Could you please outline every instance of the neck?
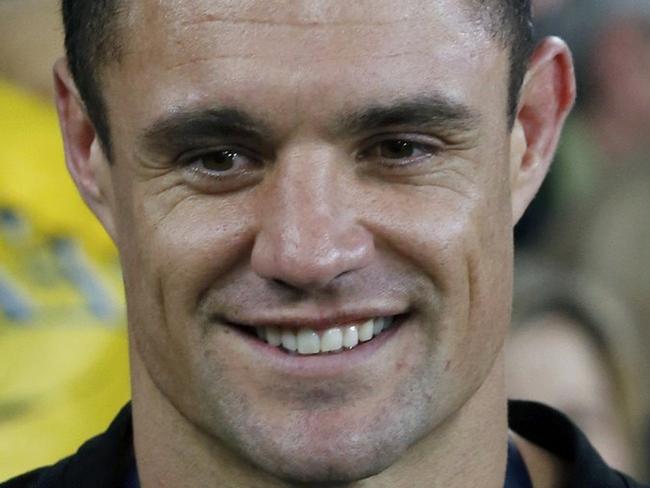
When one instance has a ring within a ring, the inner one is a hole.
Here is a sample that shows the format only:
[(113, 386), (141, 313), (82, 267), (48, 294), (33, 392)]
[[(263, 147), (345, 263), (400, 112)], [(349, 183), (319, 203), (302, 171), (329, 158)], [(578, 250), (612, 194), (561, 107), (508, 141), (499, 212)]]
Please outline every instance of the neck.
[[(448, 488), (479, 486), (487, 488), (503, 488), (507, 452), (507, 406), (505, 400), (502, 359), (501, 354), (480, 388), (451, 416), (408, 450), (399, 461), (378, 475), (347, 485), (348, 487), (383, 488), (443, 487)], [(156, 387), (134, 349), (132, 348), (133, 411), (135, 449), (142, 488), (198, 488), (218, 485), (226, 488), (247, 486), (288, 487), (301, 485), (278, 479), (260, 470), (238, 454), (227, 448), (217, 439), (207, 436), (182, 415)]]

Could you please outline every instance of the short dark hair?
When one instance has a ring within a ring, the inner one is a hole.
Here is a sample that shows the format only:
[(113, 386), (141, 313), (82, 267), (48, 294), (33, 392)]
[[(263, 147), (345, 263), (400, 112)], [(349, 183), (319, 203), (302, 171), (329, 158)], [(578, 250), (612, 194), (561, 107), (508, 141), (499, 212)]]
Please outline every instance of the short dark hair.
[(534, 49), (535, 41), (531, 9), (531, 0), (476, 0), (481, 8), (493, 13), (490, 27), (490, 31), (505, 48), (509, 50), (510, 64), (508, 111), (508, 118), (510, 127), (514, 125), (521, 88), (528, 68), (530, 57)]
[(65, 47), (69, 69), (74, 79), (88, 115), (94, 126), (105, 153), (110, 158), (112, 151), (107, 109), (100, 85), (100, 69), (110, 62), (119, 59), (121, 41), (119, 34), (119, 21), (120, 11), (123, 6), (123, 0), (62, 0), (62, 12), (65, 35)]
[[(62, 10), (65, 33), (65, 46), (69, 67), (87, 111), (88, 115), (94, 126), (107, 157), (111, 158), (112, 144), (107, 109), (101, 90), (100, 70), (110, 62), (119, 60), (124, 35), (119, 29), (122, 10), (127, 8), (125, 0), (62, 0)], [(521, 87), (528, 65), (528, 60), (533, 48), (533, 39), (530, 0), (472, 0), (472, 8), (489, 23), (489, 32), (509, 50), (511, 63), (509, 86), (508, 114), (510, 126), (514, 120)]]

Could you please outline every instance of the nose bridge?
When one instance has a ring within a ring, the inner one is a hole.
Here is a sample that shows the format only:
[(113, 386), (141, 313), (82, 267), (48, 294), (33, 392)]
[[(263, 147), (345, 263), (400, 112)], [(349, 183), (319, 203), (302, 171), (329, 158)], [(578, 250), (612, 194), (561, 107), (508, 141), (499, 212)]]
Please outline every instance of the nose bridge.
[(364, 267), (368, 264), (374, 249), (371, 234), (358, 222), (353, 207), (345, 205), (346, 172), (341, 170), (341, 164), (331, 152), (325, 149), (310, 146), (283, 154), (278, 158), (277, 165), (268, 187), (260, 214), (261, 227), (256, 238), (251, 259), (253, 270), (264, 278), (282, 282), (295, 288), (310, 288), (327, 286), (340, 275)]
[(306, 219), (332, 217), (336, 212), (335, 203), (333, 198), (339, 183), (335, 166), (334, 157), (325, 150), (315, 147), (307, 147), (301, 150), (289, 152), (283, 156), (278, 166), (276, 183), (278, 192), (276, 196), (281, 204), (281, 209), (289, 213), (295, 213), (296, 217)]
[(277, 259), (283, 259), (304, 265), (309, 254), (320, 260), (330, 258), (336, 244), (336, 221), (342, 218), (334, 199), (337, 192), (336, 174), (329, 168), (327, 159), (319, 156), (316, 151), (310, 151), (303, 155), (295, 154), (289, 156), (279, 165), (275, 191), (269, 209), (273, 210), (268, 217), (269, 228), (265, 230), (272, 242)]

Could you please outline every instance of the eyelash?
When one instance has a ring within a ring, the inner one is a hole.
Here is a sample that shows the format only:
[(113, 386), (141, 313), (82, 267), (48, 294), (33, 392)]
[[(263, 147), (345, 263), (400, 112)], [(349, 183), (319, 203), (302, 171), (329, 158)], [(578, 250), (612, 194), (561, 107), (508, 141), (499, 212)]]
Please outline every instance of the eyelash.
[[(206, 193), (221, 193), (233, 191), (254, 184), (263, 174), (258, 170), (262, 165), (260, 158), (250, 151), (235, 145), (199, 149), (187, 151), (175, 158), (176, 164), (183, 172), (187, 183)], [(219, 159), (227, 153), (232, 153), (227, 157), (235, 158), (231, 167), (215, 170), (205, 166), (205, 161), (211, 158), (219, 164)], [(239, 158), (246, 158), (245, 162), (238, 161)]]
[(400, 157), (390, 158), (382, 157), (381, 154), (376, 156), (383, 160), (379, 163), (385, 167), (398, 169), (403, 167), (417, 165), (418, 163), (427, 162), (433, 157), (437, 156), (443, 151), (444, 147), (443, 143), (438, 140), (432, 141), (430, 137), (424, 142), (421, 137), (415, 137), (411, 135), (406, 135), (402, 136), (398, 134), (376, 137), (361, 151), (357, 155), (357, 160), (364, 160), (372, 156), (369, 154), (375, 149), (381, 150), (381, 144), (401, 143), (409, 145), (411, 149), (422, 152), (422, 154), (408, 157)]
[(230, 169), (216, 170), (212, 170), (204, 166), (203, 168), (193, 167), (200, 164), (200, 161), (225, 155), (229, 152), (232, 159), (235, 155), (240, 158), (245, 158), (257, 165), (258, 159), (248, 151), (242, 148), (234, 146), (218, 147), (187, 152), (176, 158), (180, 167), (187, 168), (191, 168), (191, 171), (198, 173), (203, 173), (207, 176), (215, 177), (219, 177), (219, 173), (225, 173), (233, 170)]

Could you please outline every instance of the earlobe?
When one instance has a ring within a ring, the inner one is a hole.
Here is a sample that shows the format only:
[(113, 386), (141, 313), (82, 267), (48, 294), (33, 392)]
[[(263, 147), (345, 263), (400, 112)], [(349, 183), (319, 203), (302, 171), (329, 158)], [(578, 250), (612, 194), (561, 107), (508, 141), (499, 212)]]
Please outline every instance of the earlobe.
[(569, 50), (565, 43), (557, 38), (547, 38), (540, 43), (531, 57), (528, 71), (523, 84), (516, 119), (511, 135), (511, 186), (513, 217), (513, 224), (519, 220), (539, 189), (547, 173), (556, 149), (564, 122), (575, 100), (575, 81), (572, 58)]
[(66, 164), (69, 172), (74, 181), (83, 200), (98, 218), (110, 236), (115, 240), (114, 225), (112, 210), (112, 189), (109, 163), (105, 155), (93, 125), (87, 114), (73, 79), (70, 73), (65, 59), (59, 59), (54, 67), (55, 99), (64, 145)]

